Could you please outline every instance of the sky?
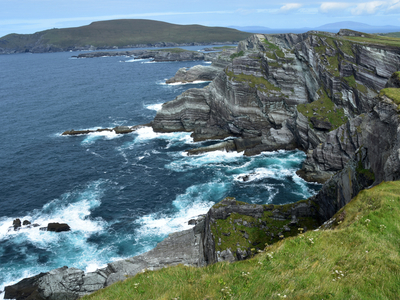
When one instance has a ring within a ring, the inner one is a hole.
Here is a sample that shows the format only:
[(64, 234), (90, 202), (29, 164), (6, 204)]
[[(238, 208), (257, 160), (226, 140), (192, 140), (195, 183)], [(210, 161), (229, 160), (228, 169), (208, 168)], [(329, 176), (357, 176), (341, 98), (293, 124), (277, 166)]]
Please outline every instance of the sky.
[(53, 28), (79, 27), (95, 21), (118, 19), (146, 19), (163, 21), (176, 24), (198, 24), (208, 26), (262, 26), (272, 28), (290, 28), (317, 27), (329, 23), (348, 21), (358, 22), (381, 26), (386, 25), (400, 26), (400, 0), (378, 1), (358, 1), (350, 2), (346, 1), (326, 2), (304, 0), (293, 2), (282, 2), (267, 0), (260, 1), (256, 0), (181, 0), (83, 0), (0, 0), (0, 37), (10, 33), (26, 34)]

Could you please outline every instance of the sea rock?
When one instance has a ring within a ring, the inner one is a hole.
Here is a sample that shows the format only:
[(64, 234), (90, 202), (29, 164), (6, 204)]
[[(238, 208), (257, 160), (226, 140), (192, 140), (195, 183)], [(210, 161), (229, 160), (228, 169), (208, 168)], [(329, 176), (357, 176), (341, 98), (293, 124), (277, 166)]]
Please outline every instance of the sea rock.
[(13, 224), (14, 230), (18, 230), (21, 226), (21, 220), (19, 219), (15, 219), (13, 222)]
[(47, 231), (58, 232), (70, 231), (71, 230), (69, 225), (65, 223), (49, 223), (47, 227)]
[(167, 84), (176, 83), (185, 83), (197, 81), (212, 81), (218, 74), (218, 73), (222, 71), (222, 68), (211, 66), (198, 65), (189, 69), (185, 68), (182, 68), (178, 70), (174, 77), (171, 78), (166, 81)]
[(141, 128), (147, 127), (151, 125), (149, 124), (141, 124), (143, 125), (127, 126), (117, 126), (113, 128), (101, 128), (93, 130), (73, 130), (75, 129), (68, 130), (62, 133), (62, 135), (78, 135), (87, 134), (106, 131), (110, 132), (114, 131), (117, 134), (125, 134), (133, 132)]
[(201, 147), (193, 149), (186, 150), (186, 153), (189, 155), (196, 155), (208, 152), (217, 151), (227, 151), (227, 152), (236, 150), (235, 142), (231, 140), (227, 141), (222, 142), (212, 145), (204, 147)]
[(27, 220), (24, 220), (22, 224), (25, 226), (28, 225), (32, 224), (31, 223), (31, 222)]

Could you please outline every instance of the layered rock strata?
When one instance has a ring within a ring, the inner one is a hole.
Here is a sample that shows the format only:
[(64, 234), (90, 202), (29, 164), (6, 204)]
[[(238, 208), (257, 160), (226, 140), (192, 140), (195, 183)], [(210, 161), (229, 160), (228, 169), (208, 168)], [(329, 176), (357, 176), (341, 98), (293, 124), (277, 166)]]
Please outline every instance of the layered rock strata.
[(258, 144), (250, 143), (245, 153), (251, 155), (267, 150), (300, 148), (306, 150), (312, 150), (325, 140), (329, 131), (336, 129), (350, 118), (369, 111), (375, 106), (377, 92), (384, 87), (392, 73), (399, 69), (400, 56), (392, 47), (379, 45), (367, 45), (346, 39), (343, 32), (339, 35), (316, 32), (310, 32), (305, 34), (255, 35), (239, 44), (235, 55), (231, 55), (232, 60), (210, 85), (202, 89), (191, 89), (164, 105), (153, 121), (154, 131), (191, 131), (195, 141), (233, 137), (239, 137), (246, 140), (257, 140)]
[(343, 169), (349, 160), (355, 159), (357, 151), (361, 148), (366, 150), (370, 165), (369, 169), (374, 173), (376, 184), (384, 180), (389, 181), (400, 179), (400, 159), (398, 153), (400, 146), (399, 134), (398, 129), (400, 125), (398, 105), (391, 99), (384, 95), (377, 97), (378, 101), (377, 105), (369, 112), (352, 119), (337, 129), (329, 133), (325, 141), (317, 146), (314, 150), (307, 153), (307, 158), (303, 165), (302, 171), (307, 179), (312, 180), (316, 178), (329, 176)]
[(185, 83), (199, 81), (211, 81), (217, 76), (220, 71), (221, 73), (221, 68), (212, 66), (197, 65), (189, 69), (185, 68), (182, 68), (178, 70), (174, 77), (171, 78), (166, 81), (167, 84), (176, 83)]

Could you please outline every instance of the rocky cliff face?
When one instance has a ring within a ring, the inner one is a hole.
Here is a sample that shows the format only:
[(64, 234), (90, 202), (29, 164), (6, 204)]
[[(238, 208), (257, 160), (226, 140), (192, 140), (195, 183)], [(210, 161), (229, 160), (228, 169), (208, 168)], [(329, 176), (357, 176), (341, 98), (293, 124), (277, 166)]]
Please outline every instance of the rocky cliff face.
[(398, 51), (389, 46), (375, 45), (367, 45), (350, 40), (343, 31), (340, 35), (317, 32), (310, 32), (305, 34), (255, 35), (244, 41), (239, 43), (236, 55), (232, 55), (232, 60), (210, 85), (200, 90), (194, 89), (165, 104), (155, 117), (153, 127), (155, 131), (174, 131), (179, 130), (192, 131), (194, 140), (216, 139), (230, 136), (239, 137), (247, 141), (246, 154), (254, 154), (267, 150), (301, 148), (305, 150), (312, 150), (325, 140), (329, 132), (346, 123), (348, 119), (371, 110), (377, 102), (377, 94), (386, 84), (392, 73), (398, 70), (400, 62)]
[(370, 169), (374, 176), (374, 180), (376, 184), (384, 180), (388, 181), (400, 179), (400, 164), (398, 150), (400, 149), (398, 127), (399, 129), (399, 111), (398, 104), (388, 97), (382, 94), (376, 98), (378, 102), (370, 112), (363, 114), (352, 119), (337, 129), (329, 133), (325, 141), (317, 146), (313, 151), (308, 152), (306, 161), (304, 162), (302, 171), (308, 179), (314, 179), (331, 175), (341, 170), (345, 167), (349, 160), (357, 159), (356, 154), (359, 149), (365, 149), (369, 164), (366, 169)]

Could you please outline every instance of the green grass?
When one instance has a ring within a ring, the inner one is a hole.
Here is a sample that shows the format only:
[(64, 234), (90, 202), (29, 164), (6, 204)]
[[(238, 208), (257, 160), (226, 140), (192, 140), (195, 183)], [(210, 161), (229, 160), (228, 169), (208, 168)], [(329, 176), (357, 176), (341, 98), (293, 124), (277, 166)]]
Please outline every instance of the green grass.
[(129, 45), (146, 44), (153, 44), (161, 42), (188, 43), (207, 43), (233, 41), (239, 41), (247, 38), (252, 34), (238, 31), (233, 29), (220, 27), (209, 27), (197, 25), (177, 25), (164, 22), (154, 21), (148, 20), (129, 19), (125, 20), (118, 20), (94, 22), (89, 25), (80, 27), (59, 29), (52, 29), (29, 35), (12, 34), (5, 36), (0, 39), (0, 47), (8, 49), (19, 47), (27, 47), (35, 42), (39, 41), (43, 44), (51, 44), (62, 47), (93, 45), (97, 47), (107, 47), (116, 46), (120, 47)]
[(393, 33), (388, 33), (382, 35), (384, 36), (391, 37), (400, 38), (400, 32), (391, 32)]
[(231, 56), (230, 54), (230, 58), (232, 59), (243, 56), (244, 55), (244, 51), (240, 51), (240, 52), (232, 54)]
[(325, 37), (322, 35), (317, 35), (321, 38), (320, 44), (321, 45), (314, 48), (316, 51), (320, 56), (325, 55), (326, 59), (326, 63), (322, 58), (322, 62), (327, 70), (334, 75), (334, 76), (339, 77), (340, 74), (338, 70), (339, 62), (339, 55), (337, 54), (333, 56), (328, 56), (326, 53), (327, 46), (323, 44), (322, 39), (323, 37), (327, 43), (334, 49), (338, 48), (335, 45), (332, 38)]
[(285, 239), (265, 249), (265, 251), (246, 261), (231, 263), (219, 263), (202, 268), (180, 266), (167, 268), (157, 271), (147, 271), (81, 299), (113, 299), (252, 299), (339, 299), (361, 299), (366, 300), (397, 299), (400, 288), (400, 207), (400, 182), (384, 182), (369, 190), (363, 191), (338, 213), (332, 230), (309, 231), (303, 234)]
[(387, 36), (382, 36), (370, 34), (364, 34), (364, 37), (353, 37), (347, 36), (342, 38), (359, 43), (371, 44), (374, 44), (391, 46), (400, 47), (400, 39), (399, 37)]
[(398, 88), (385, 88), (381, 90), (379, 95), (382, 96), (384, 95), (393, 100), (393, 102), (397, 104), (398, 105), (400, 105), (400, 89)]
[(263, 41), (266, 46), (267, 49), (275, 53), (277, 57), (284, 58), (285, 56), (282, 50), (276, 45), (270, 42), (266, 39), (263, 40)]
[(263, 77), (258, 77), (250, 75), (240, 74), (237, 75), (232, 72), (226, 72), (227, 75), (230, 80), (234, 80), (238, 82), (243, 82), (247, 83), (250, 87), (255, 88), (264, 92), (275, 91), (280, 91), (282, 90), (278, 87), (277, 87), (271, 83), (266, 79)]
[(367, 89), (364, 85), (357, 83), (353, 75), (350, 76), (342, 78), (352, 87), (360, 91), (365, 94), (366, 92), (367, 94)]
[[(337, 108), (335, 113), (335, 105), (323, 89), (319, 89), (318, 93), (321, 97), (319, 99), (310, 103), (304, 104), (300, 104), (297, 106), (297, 110), (309, 119), (309, 124), (312, 129), (313, 126), (310, 120), (313, 116), (320, 120), (325, 121), (329, 121), (332, 125), (332, 130), (336, 129), (343, 124), (347, 122), (348, 118), (345, 116), (343, 108)], [(314, 112), (316, 113), (314, 116)]]

